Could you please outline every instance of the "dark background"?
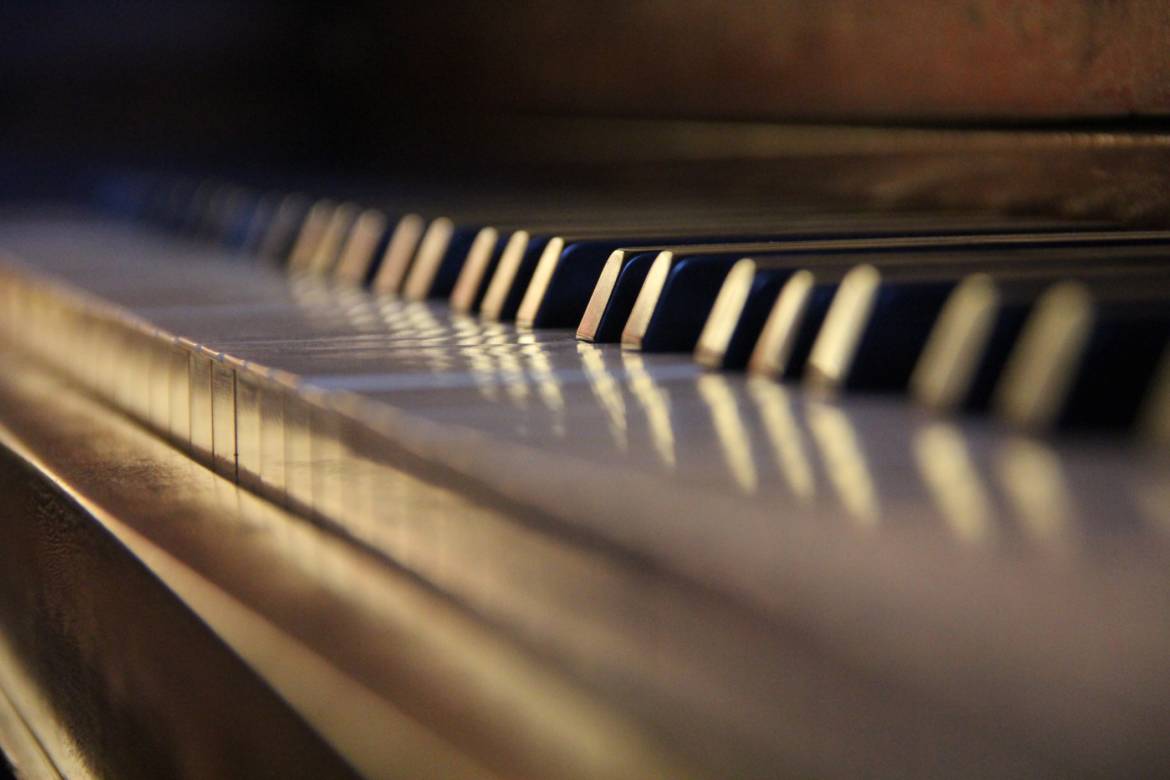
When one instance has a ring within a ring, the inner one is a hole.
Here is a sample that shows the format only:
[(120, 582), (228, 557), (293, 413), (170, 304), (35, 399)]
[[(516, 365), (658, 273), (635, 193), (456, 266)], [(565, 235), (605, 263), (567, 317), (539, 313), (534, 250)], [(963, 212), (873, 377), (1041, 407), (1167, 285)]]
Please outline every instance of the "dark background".
[[(1163, 166), (1112, 157), (1115, 144), (1069, 151), (1058, 133), (1070, 128), (1162, 133), (1170, 110), (1170, 4), (1153, 0), (965, 0), (544, 0), (314, 3), (265, 0), (208, 0), (190, 3), (62, 0), (15, 0), (0, 5), (0, 197), (51, 193), (93, 171), (124, 167), (281, 186), (275, 177), (294, 170), (302, 180), (469, 180), (468, 171), (551, 163), (563, 181), (587, 174), (608, 182), (618, 176), (666, 184), (714, 181), (763, 189), (828, 181), (844, 194), (906, 192), (911, 203), (994, 201), (999, 207), (1087, 213), (1083, 203), (1065, 204), (1065, 194), (1110, 188), (1090, 205), (1102, 214), (1165, 214), (1162, 179), (1115, 183)], [(753, 122), (1056, 130), (1049, 158), (1017, 160), (1009, 138), (975, 167), (966, 147), (943, 159), (923, 160), (927, 176), (899, 161), (901, 138), (874, 153), (869, 140), (837, 149), (838, 159), (860, 151), (865, 175), (833, 178), (816, 158), (798, 171), (775, 172), (758, 161), (837, 142), (813, 128), (808, 137), (769, 139), (752, 133)], [(926, 185), (888, 187), (892, 176), (926, 181)], [(694, 134), (695, 120), (727, 126)], [(747, 161), (728, 175), (727, 160)]]
[(932, 0), (570, 0), (520, 1), (433, 0), (423, 3), (328, 3), (219, 0), (185, 3), (14, 0), (0, 5), (0, 147), (8, 158), (226, 161), (231, 163), (289, 161), (368, 166), (414, 158), (421, 149), (445, 145), (445, 155), (482, 142), (484, 123), (499, 115), (956, 123), (1053, 123), (1159, 117), (1170, 113), (1170, 4), (1147, 0), (972, 0), (945, 4)]
[(349, 14), (338, 5), (251, 0), (211, 0), (186, 4), (135, 2), (16, 2), (0, 5), (0, 90), (2, 152), (12, 162), (108, 161), (226, 163), (356, 158), (377, 132), (365, 123), (357, 96), (347, 88), (355, 50), (335, 41)]

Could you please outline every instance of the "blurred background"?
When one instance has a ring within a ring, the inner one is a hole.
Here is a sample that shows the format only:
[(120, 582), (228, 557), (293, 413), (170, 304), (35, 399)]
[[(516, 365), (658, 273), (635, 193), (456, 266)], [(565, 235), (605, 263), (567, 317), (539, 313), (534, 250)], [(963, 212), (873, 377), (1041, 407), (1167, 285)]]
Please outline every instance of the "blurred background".
[(160, 156), (366, 161), (402, 153), (402, 140), (467, 132), (488, 114), (876, 121), (1024, 122), (1161, 115), (1170, 107), (1170, 65), (1162, 47), (1170, 26), (1170, 5), (1138, 0), (1003, 1), (860, 0), (776, 1), (644, 0), (633, 2), (520, 2), (332, 3), (214, 0), (191, 3), (49, 1), (4, 3), (0, 11), (0, 98), (3, 148), (10, 154)]
[[(570, 163), (601, 157), (619, 160), (770, 156), (769, 139), (747, 133), (696, 134), (696, 123), (729, 123), (740, 128), (775, 122), (962, 128), (1161, 130), (1170, 107), (1170, 4), (1148, 0), (968, 0), (960, 3), (931, 0), (682, 0), (495, 2), (436, 0), (424, 3), (334, 3), (214, 0), (192, 3), (46, 1), (0, 5), (0, 191), (34, 193), (94, 165), (232, 172), (241, 177), (288, 169), (365, 176), (463, 169), (497, 159), (551, 158)], [(793, 149), (792, 139), (780, 139), (780, 155)]]

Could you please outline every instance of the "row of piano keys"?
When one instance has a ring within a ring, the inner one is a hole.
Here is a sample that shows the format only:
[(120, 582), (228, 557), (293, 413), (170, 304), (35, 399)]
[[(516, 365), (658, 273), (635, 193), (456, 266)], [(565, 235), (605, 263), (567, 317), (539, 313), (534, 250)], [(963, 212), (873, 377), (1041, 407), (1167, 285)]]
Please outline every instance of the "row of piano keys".
[(817, 392), (904, 392), (935, 410), (993, 413), (1002, 420), (1034, 430), (1058, 427), (1127, 429), (1156, 442), (1170, 438), (1170, 231), (1129, 229), (1111, 224), (960, 214), (894, 214), (818, 211), (763, 200), (725, 203), (682, 197), (665, 202), (624, 195), (580, 195), (557, 201), (537, 195), (419, 195), (423, 211), (407, 210), (412, 196), (365, 196), (370, 206), (346, 199), (311, 200), (299, 194), (259, 193), (232, 185), (119, 176), (99, 191), (105, 207), (177, 233), (222, 245), (264, 264), (410, 300), (447, 299), (453, 311), (530, 328), (575, 328), (579, 340), (650, 352), (691, 352), (702, 365), (800, 382)]

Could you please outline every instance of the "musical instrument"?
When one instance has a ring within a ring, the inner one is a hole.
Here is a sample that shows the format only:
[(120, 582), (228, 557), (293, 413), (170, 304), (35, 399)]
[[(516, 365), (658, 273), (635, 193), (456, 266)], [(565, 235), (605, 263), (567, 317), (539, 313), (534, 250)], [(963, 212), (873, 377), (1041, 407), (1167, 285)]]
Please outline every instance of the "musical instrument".
[[(0, 382), (0, 467), (13, 517), (0, 525), (9, 559), (0, 588), (0, 745), (21, 776), (715, 776), (1155, 773), (1170, 764), (1166, 735), (1170, 497), (1170, 242), (1164, 193), (1166, 137), (1155, 129), (887, 128), (629, 119), (493, 118), (465, 168), (363, 180), (240, 170), (209, 177), (117, 170), (70, 183), (71, 202), (23, 203), (0, 212), (0, 340), (8, 369)], [(692, 112), (733, 115), (741, 97), (698, 88)], [(633, 94), (585, 90), (580, 105), (615, 110)], [(463, 84), (482, 61), (475, 49), (445, 63)], [(422, 11), (386, 11), (406, 31), (435, 18)], [(858, 7), (847, 3), (797, 16), (810, 26)], [(457, 38), (479, 14), (457, 2), (452, 32)], [(475, 134), (463, 130), (424, 148), (453, 149)], [(521, 81), (546, 104), (556, 91), (538, 79)], [(541, 40), (539, 22), (513, 30), (519, 41)], [(639, 42), (639, 10), (621, 12)], [(565, 82), (586, 65), (567, 56)], [(1160, 108), (1153, 89), (1137, 105)]]

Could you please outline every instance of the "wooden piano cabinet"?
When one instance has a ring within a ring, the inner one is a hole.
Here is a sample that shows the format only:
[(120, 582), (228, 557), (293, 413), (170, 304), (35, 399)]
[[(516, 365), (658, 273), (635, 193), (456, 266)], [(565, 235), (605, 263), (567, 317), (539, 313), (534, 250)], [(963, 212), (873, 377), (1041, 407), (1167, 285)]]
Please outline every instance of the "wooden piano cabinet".
[(45, 763), (17, 762), (22, 777), (39, 777), (47, 765), (64, 777), (345, 777), (353, 771), (190, 610), (84, 508), (61, 491), (58, 485), (11, 450), (0, 448), (0, 479), (4, 507), (0, 515), (0, 549), (5, 550), (0, 571), (0, 684), (35, 738)]

